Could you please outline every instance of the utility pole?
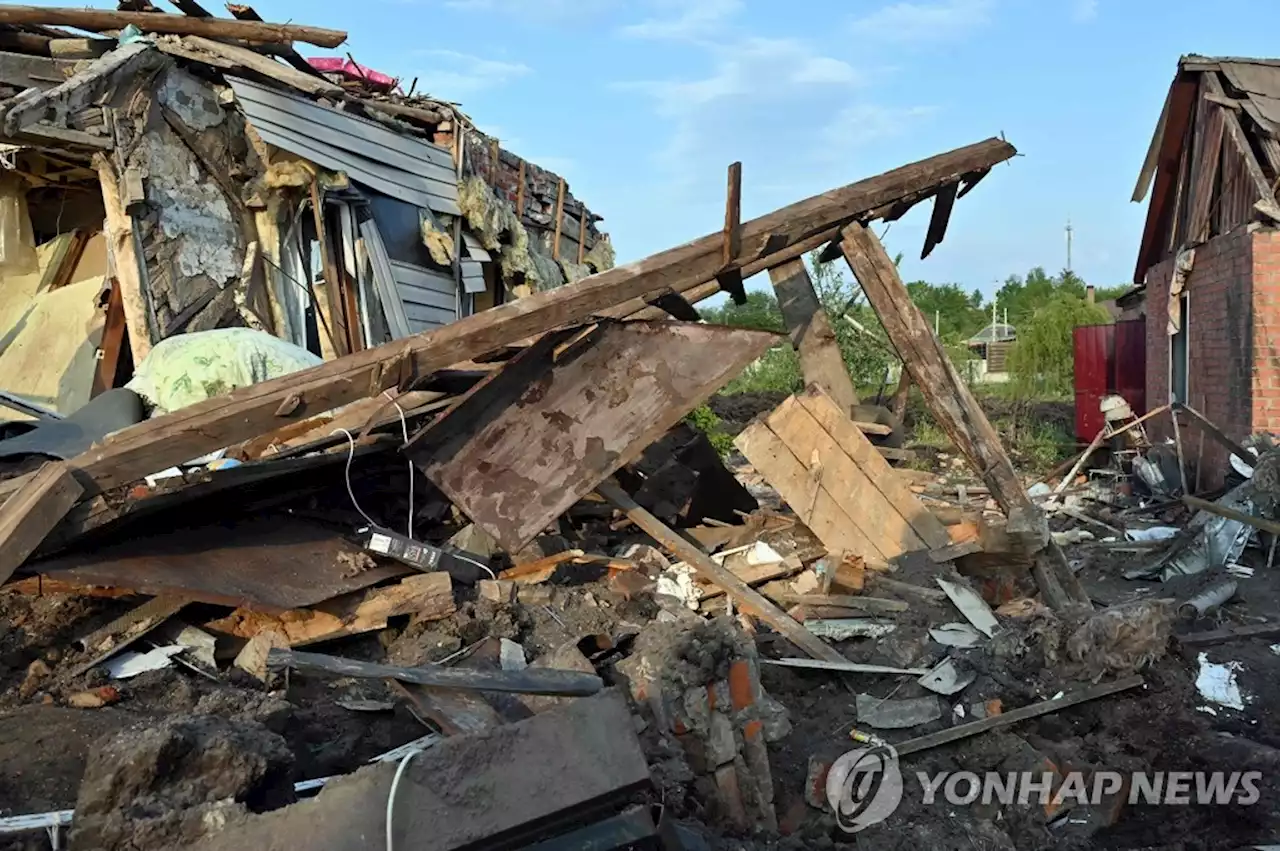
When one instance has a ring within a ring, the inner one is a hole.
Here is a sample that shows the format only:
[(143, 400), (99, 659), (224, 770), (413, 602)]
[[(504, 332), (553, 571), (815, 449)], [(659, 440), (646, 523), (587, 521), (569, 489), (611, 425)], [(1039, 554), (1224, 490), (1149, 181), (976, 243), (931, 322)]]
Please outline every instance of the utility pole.
[(1065, 227), (1066, 243), (1066, 271), (1072, 271), (1072, 243), (1073, 227), (1069, 218)]

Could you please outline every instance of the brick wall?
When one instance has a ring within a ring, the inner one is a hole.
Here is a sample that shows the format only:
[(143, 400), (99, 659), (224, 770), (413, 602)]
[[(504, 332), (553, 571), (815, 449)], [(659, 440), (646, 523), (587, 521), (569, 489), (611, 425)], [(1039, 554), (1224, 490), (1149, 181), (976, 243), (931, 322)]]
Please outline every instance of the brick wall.
[(1252, 430), (1280, 433), (1280, 231), (1269, 229), (1252, 233), (1253, 309), (1253, 330)]
[[(1212, 239), (1197, 249), (1194, 265), (1186, 285), (1189, 301), (1188, 333), (1189, 359), (1188, 401), (1233, 438), (1242, 439), (1249, 434), (1259, 413), (1271, 409), (1259, 406), (1260, 380), (1274, 396), (1274, 416), (1280, 426), (1280, 356), (1275, 360), (1274, 376), (1254, 374), (1254, 233), (1240, 227)], [(1170, 385), (1169, 337), (1166, 333), (1168, 294), (1175, 261), (1171, 257), (1150, 269), (1147, 276), (1147, 406), (1152, 409), (1169, 401)], [(1227, 464), (1227, 453), (1210, 439), (1205, 441), (1203, 484), (1210, 486), (1219, 483)], [(1280, 241), (1275, 241), (1275, 296), (1276, 331), (1280, 335)], [(1173, 436), (1169, 417), (1156, 417), (1147, 428), (1153, 440)], [(1199, 447), (1199, 431), (1184, 421), (1188, 455), (1194, 458)], [(1259, 232), (1256, 237), (1266, 237), (1269, 250), (1273, 234)]]

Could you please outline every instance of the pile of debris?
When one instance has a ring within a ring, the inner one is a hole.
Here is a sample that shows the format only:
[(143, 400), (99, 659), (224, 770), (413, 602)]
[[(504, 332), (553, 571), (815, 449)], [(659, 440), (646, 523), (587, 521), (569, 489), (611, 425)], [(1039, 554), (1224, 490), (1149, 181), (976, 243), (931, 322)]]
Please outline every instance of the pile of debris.
[[(292, 39), (339, 43), (343, 34), (264, 22), (244, 6), (230, 22), (183, 1), (183, 15), (0, 7), (3, 45), (65, 57), (68, 25), (110, 36), (76, 40), (88, 57), (62, 85), (25, 87), (0, 105), (5, 130), (27, 157), (55, 139), (92, 164), (105, 198), (105, 239), (56, 234), (39, 245), (35, 290), (48, 300), (82, 280), (107, 289), (102, 368), (54, 411), (13, 394), (22, 411), (0, 439), (0, 682), (7, 729), (0, 831), (45, 830), (79, 848), (401, 847), (702, 847), (719, 835), (830, 845), (852, 827), (845, 750), (892, 745), (906, 767), (1073, 771), (1121, 765), (1109, 738), (1062, 749), (1010, 726), (1105, 697), (1118, 717), (1141, 717), (1139, 670), (1163, 659), (1177, 612), (1171, 603), (1140, 599), (1098, 611), (1023, 480), (867, 225), (935, 198), (925, 254), (943, 240), (954, 203), (1015, 149), (992, 138), (742, 221), (734, 166), (723, 230), (619, 268), (583, 205), (572, 229), (563, 179), (545, 218), (548, 177), (485, 142), (452, 105), (409, 98), (356, 61), (312, 64), (294, 53)], [(992, 506), (980, 523), (929, 506), (902, 469), (901, 426), (893, 412), (859, 403), (801, 257), (812, 250), (847, 261), (933, 415), (978, 475)], [(1115, 800), (975, 809), (964, 821), (908, 803), (879, 827), (913, 846), (956, 847), (962, 834), (1010, 848), (1081, 839), (1116, 824)], [(810, 385), (754, 420), (735, 439), (752, 472), (734, 471), (684, 418), (768, 349), (792, 344)], [(764, 270), (782, 295), (790, 337), (700, 323), (694, 303)], [(177, 228), (185, 216), (226, 208), (227, 220)], [(444, 278), (469, 309), (428, 295)], [(192, 207), (192, 184), (211, 195)]]

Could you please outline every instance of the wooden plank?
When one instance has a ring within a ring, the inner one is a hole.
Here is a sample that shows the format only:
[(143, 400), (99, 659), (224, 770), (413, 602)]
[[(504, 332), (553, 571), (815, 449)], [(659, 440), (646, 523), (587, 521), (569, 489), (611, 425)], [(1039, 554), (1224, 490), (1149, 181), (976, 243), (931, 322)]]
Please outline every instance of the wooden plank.
[(119, 282), (112, 281), (109, 295), (101, 345), (101, 353), (91, 389), (91, 398), (114, 387), (127, 340), (126, 336), (128, 331)]
[[(289, 419), (302, 419), (396, 386), (402, 375), (425, 374), (517, 342), (548, 329), (576, 322), (638, 298), (639, 304), (629, 312), (647, 306), (644, 301), (670, 289), (684, 291), (714, 278), (721, 265), (722, 232), (547, 292), (537, 293), (465, 318), (440, 329), (361, 352), (352, 357), (237, 390), (116, 433), (73, 461), (100, 488), (111, 487), (271, 430)], [(744, 253), (754, 260), (778, 252), (895, 197), (1012, 156), (1016, 150), (1001, 139), (989, 139), (786, 207), (743, 224)], [(301, 400), (290, 414), (276, 414), (291, 395)], [(13, 488), (0, 486), (0, 493), (11, 493)]]
[(950, 539), (945, 527), (915, 496), (897, 473), (888, 464), (880, 452), (882, 448), (873, 446), (847, 418), (842, 416), (832, 400), (815, 387), (810, 387), (796, 397), (797, 401), (834, 439), (862, 470), (884, 497), (910, 525), (922, 542), (931, 549), (949, 545)]
[(504, 722), (492, 705), (487, 702), (482, 695), (471, 691), (414, 684), (390, 680), (391, 687), (408, 700), (420, 714), (437, 725), (445, 735), (453, 736), (472, 735), (501, 726)]
[[(198, 36), (186, 36), (179, 41), (178, 49), (187, 48), (182, 54), (185, 58), (198, 58), (201, 54), (223, 60), (222, 65), (248, 70), (308, 94), (319, 95), (341, 96), (344, 91), (342, 87), (322, 77), (280, 63), (253, 50), (243, 47)], [(163, 52), (175, 52), (173, 42), (161, 39), (156, 45)]]
[(935, 247), (943, 242), (957, 195), (959, 181), (942, 187), (936, 196), (932, 213), (920, 259), (926, 259), (932, 252)]
[(115, 40), (103, 38), (59, 38), (48, 41), (49, 53), (53, 58), (67, 60), (96, 59), (115, 48), (118, 44)]
[[(90, 62), (65, 81), (43, 91), (37, 88), (27, 89), (3, 104), (3, 132), (10, 137), (30, 125), (47, 120), (52, 109), (64, 116), (92, 105), (97, 97), (112, 87), (118, 76), (139, 72), (160, 62), (163, 58), (154, 53), (147, 44), (138, 42), (117, 49), (99, 59)], [(5, 10), (13, 7), (0, 6), (0, 18)]]
[(1243, 523), (1274, 535), (1280, 535), (1280, 523), (1243, 512), (1192, 496), (1183, 496), (1183, 503), (1193, 510), (1204, 511), (1228, 519)]
[(636, 458), (644, 449), (773, 344), (777, 338), (768, 332), (675, 322), (609, 323), (600, 325), (578, 344), (580, 351), (555, 361), (554, 347), (561, 341), (546, 337), (476, 387), (453, 410), (412, 442), (408, 456), (461, 510), (511, 552), (515, 552), (618, 468)]
[(577, 263), (582, 266), (585, 257), (588, 222), (587, 209), (583, 203), (579, 223), (579, 235), (578, 244)]
[(888, 557), (851, 517), (844, 506), (820, 485), (819, 478), (811, 473), (805, 462), (795, 456), (782, 439), (762, 420), (756, 420), (735, 438), (735, 445), (778, 492), (806, 526), (816, 535), (828, 551), (857, 553), (865, 558), (885, 561)]
[(1143, 677), (1135, 675), (1111, 682), (1092, 686), (1055, 699), (1040, 702), (975, 721), (959, 725), (934, 733), (908, 740), (893, 746), (900, 757), (957, 741), (1057, 711), (1143, 685)]
[(302, 25), (240, 21), (217, 18), (199, 18), (183, 17), (161, 12), (139, 12), (5, 5), (0, 7), (0, 24), (65, 26), (92, 32), (119, 31), (132, 23), (147, 33), (166, 33), (240, 39), (253, 42), (284, 43), (299, 41), (322, 47), (336, 48), (346, 40), (347, 32)]
[(65, 462), (48, 462), (41, 466), (0, 509), (0, 583), (7, 581), (82, 495), (82, 488)]
[(355, 323), (347, 313), (348, 303), (343, 282), (334, 257), (333, 246), (327, 237), (325, 222), (325, 208), (324, 199), (317, 180), (313, 179), (310, 186), (310, 198), (317, 243), (320, 249), (322, 270), (330, 316), (334, 324), (333, 340), (338, 357), (347, 355), (356, 350), (352, 343)]
[(558, 184), (557, 196), (555, 210), (555, 221), (552, 258), (558, 261), (560, 257), (560, 246), (566, 186), (565, 179), (561, 177)]
[(1241, 445), (1229, 437), (1211, 421), (1202, 414), (1189, 406), (1176, 401), (1169, 406), (1176, 412), (1186, 412), (1201, 428), (1210, 437), (1229, 452), (1250, 466), (1254, 464), (1256, 456), (1249, 452)]
[(518, 220), (523, 222), (525, 214), (524, 210), (525, 204), (526, 180), (526, 161), (521, 157), (519, 164), (517, 178), (516, 209), (516, 215)]
[(724, 266), (728, 268), (734, 265), (741, 251), (742, 244), (741, 229), (742, 162), (736, 161), (728, 166), (725, 220), (723, 235), (723, 250), (722, 259)]
[(811, 474), (817, 477), (820, 485), (842, 506), (884, 557), (891, 559), (905, 552), (926, 548), (926, 544), (897, 510), (820, 422), (793, 397), (789, 397), (770, 413), (765, 420), (770, 430), (779, 437), (797, 459), (806, 460)]
[[(21, 90), (32, 88), (40, 90), (50, 89), (62, 82), (74, 73), (74, 62), (20, 53), (0, 52), (0, 84), (16, 87)], [(108, 42), (114, 47), (116, 42)]]
[(1212, 646), (1231, 641), (1258, 638), (1268, 639), (1280, 636), (1280, 623), (1265, 623), (1250, 625), (1229, 627), (1175, 636), (1175, 640), (1182, 646), (1188, 648), (1196, 648)]
[(869, 301), (939, 424), (982, 477), (1009, 519), (1009, 530), (1026, 542), (1029, 551), (1037, 553), (1033, 573), (1047, 604), (1060, 611), (1072, 604), (1092, 608), (1088, 597), (1060, 550), (1050, 539), (1047, 520), (1041, 510), (1029, 498), (995, 430), (958, 373), (925, 318), (911, 300), (895, 266), (876, 236), (858, 223), (846, 227), (841, 245), (846, 258)]
[(799, 357), (805, 381), (821, 387), (847, 416), (859, 402), (833, 328), (816, 294), (804, 260), (799, 258), (769, 270), (770, 280), (774, 288), (787, 332)]
[(344, 677), (390, 679), (430, 686), (511, 693), (565, 696), (589, 696), (603, 689), (603, 681), (597, 676), (580, 672), (538, 668), (529, 668), (519, 671), (493, 671), (442, 667), (437, 665), (409, 668), (378, 664), (318, 654), (273, 648), (268, 655), (268, 667), (274, 670), (289, 668), (308, 673), (327, 673)]
[(826, 606), (877, 614), (905, 612), (909, 609), (909, 605), (902, 601), (856, 595), (792, 594), (788, 594), (788, 602), (808, 606)]
[[(1133, 280), (1135, 284), (1143, 284), (1147, 270), (1165, 257), (1167, 236), (1173, 219), (1183, 146), (1199, 87), (1194, 75), (1180, 73), (1173, 83), (1162, 119), (1162, 127), (1158, 127), (1159, 150), (1156, 156), (1155, 177)], [(1144, 189), (1144, 178), (1140, 175), (1138, 188)], [(1135, 201), (1141, 199), (1135, 190)]]
[(672, 530), (638, 505), (615, 484), (608, 482), (597, 487), (598, 493), (617, 507), (635, 524), (678, 558), (693, 568), (699, 578), (721, 587), (744, 610), (767, 623), (799, 648), (815, 659), (842, 663), (848, 661), (843, 655), (806, 630), (801, 625), (727, 569), (715, 563), (696, 546)]
[(1204, 131), (1198, 136), (1191, 190), (1191, 209), (1188, 224), (1187, 243), (1194, 245), (1206, 241), (1210, 234), (1212, 202), (1220, 164), (1223, 137), (1225, 132), (1224, 109), (1202, 103), (1199, 108), (1207, 111)]
[[(1270, 182), (1265, 176), (1240, 122), (1239, 113), (1229, 110), (1217, 110), (1223, 118), (1226, 136), (1230, 138), (1232, 146), (1244, 165), (1249, 179), (1258, 197), (1265, 201), (1274, 201), (1275, 195)], [(1216, 74), (1209, 73), (1202, 76), (1206, 92), (1217, 95), (1226, 95)]]
[[(283, 59), (296, 69), (302, 72), (313, 76), (322, 77), (322, 73), (310, 65), (292, 46), (288, 44), (280, 54)], [(251, 6), (233, 3), (227, 3), (226, 8), (231, 15), (238, 20), (260, 22), (264, 20)], [(185, 14), (198, 17), (211, 17), (208, 13), (192, 0), (175, 0), (175, 4)]]

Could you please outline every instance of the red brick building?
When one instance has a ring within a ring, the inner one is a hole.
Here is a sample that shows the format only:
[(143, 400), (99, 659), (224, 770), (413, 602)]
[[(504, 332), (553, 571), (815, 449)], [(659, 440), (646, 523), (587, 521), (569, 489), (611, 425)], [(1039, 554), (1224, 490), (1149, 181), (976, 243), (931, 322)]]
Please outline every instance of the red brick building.
[[(1181, 59), (1134, 194), (1135, 202), (1151, 196), (1134, 281), (1145, 290), (1147, 331), (1146, 398), (1148, 408), (1179, 400), (1201, 411), (1237, 441), (1256, 431), (1280, 432), (1280, 230), (1280, 208), (1274, 194), (1280, 163), (1280, 61), (1190, 56)], [(1203, 460), (1205, 483), (1219, 481), (1227, 463), (1226, 451), (1206, 440)], [(1151, 432), (1162, 438), (1171, 430), (1168, 418), (1155, 418)], [(1198, 436), (1187, 448), (1193, 460), (1199, 445)]]

